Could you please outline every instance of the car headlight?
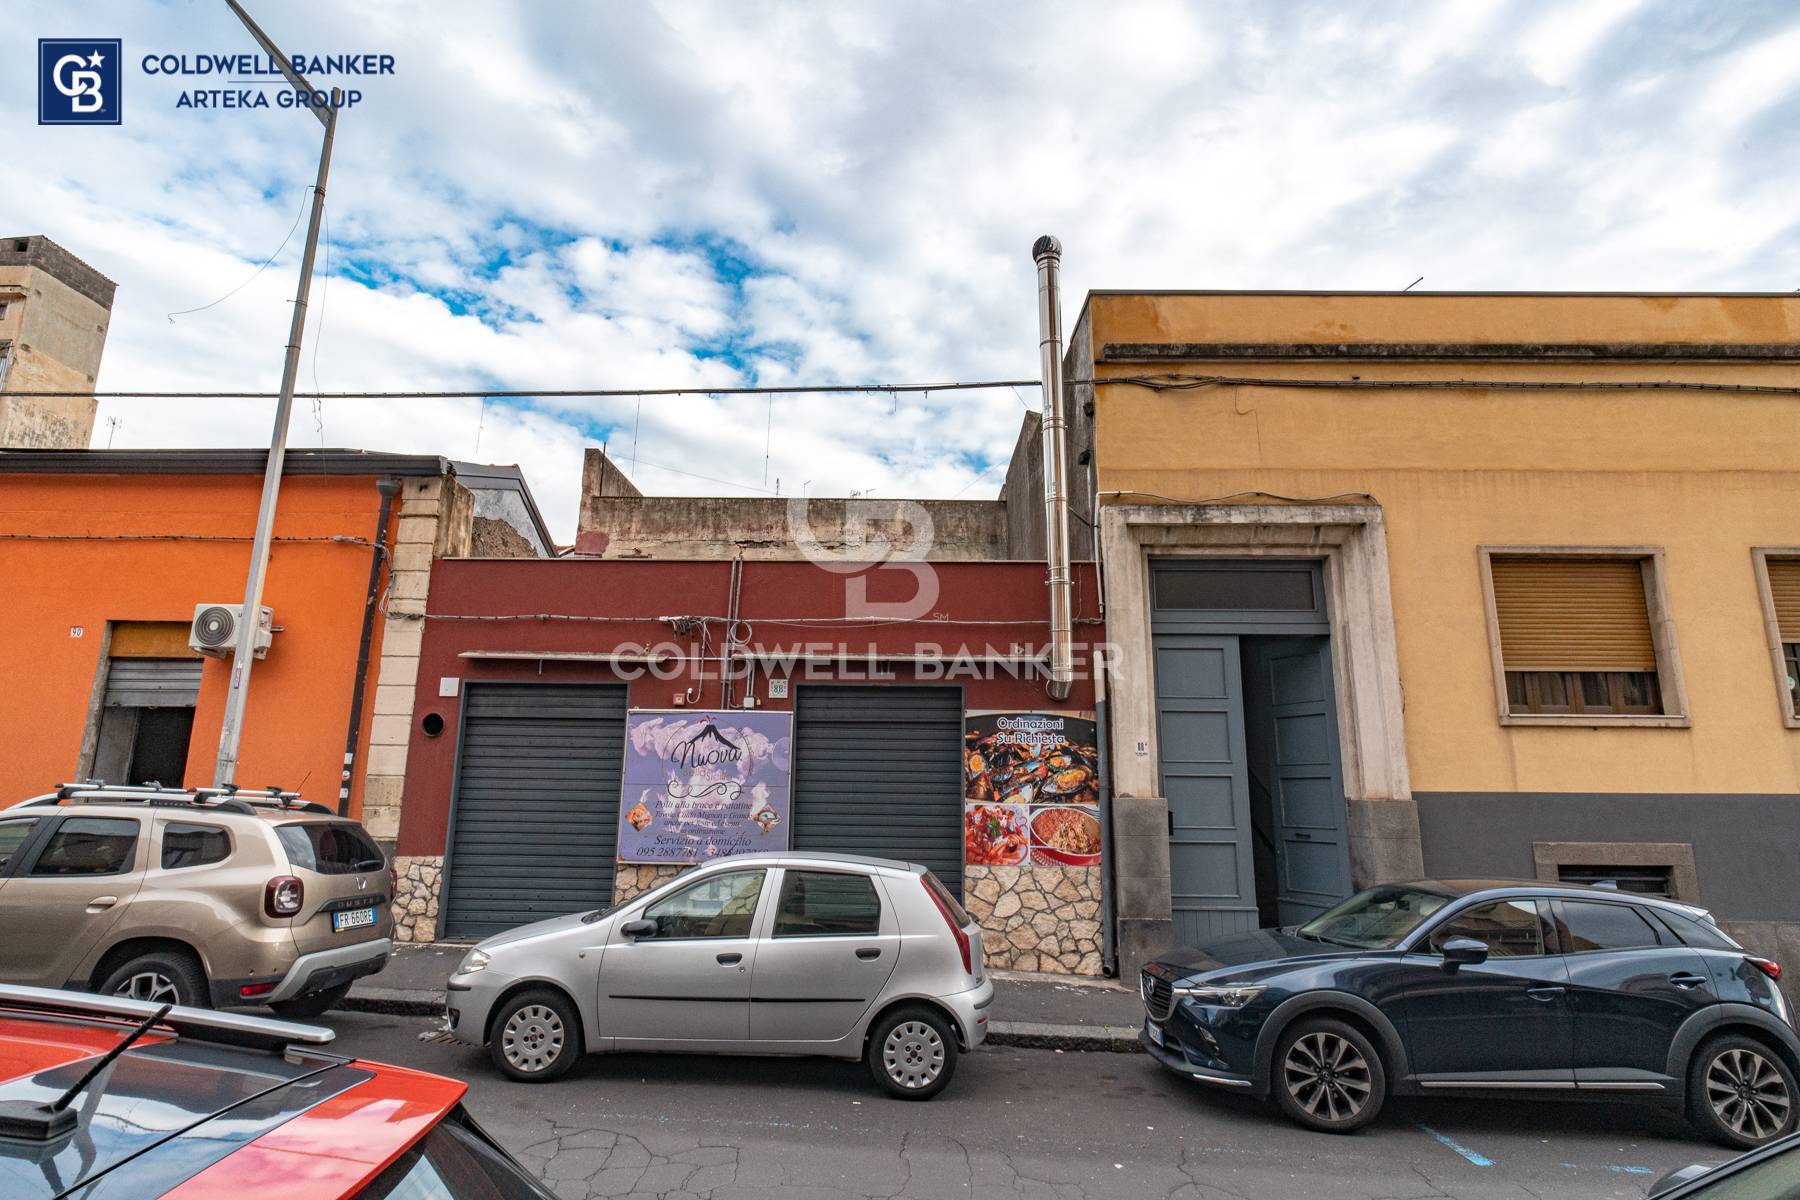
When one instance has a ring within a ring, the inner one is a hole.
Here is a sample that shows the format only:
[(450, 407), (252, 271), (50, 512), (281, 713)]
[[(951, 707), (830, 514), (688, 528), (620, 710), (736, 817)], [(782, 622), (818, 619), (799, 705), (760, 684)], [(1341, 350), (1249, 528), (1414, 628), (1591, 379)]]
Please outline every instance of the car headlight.
[(1199, 1004), (1214, 1007), (1237, 1008), (1250, 1004), (1267, 989), (1262, 985), (1223, 985), (1219, 986), (1200, 986), (1174, 989), (1177, 997), (1191, 1000)]
[(457, 974), (465, 974), (477, 972), (485, 968), (490, 963), (490, 955), (477, 948), (469, 951), (457, 969)]

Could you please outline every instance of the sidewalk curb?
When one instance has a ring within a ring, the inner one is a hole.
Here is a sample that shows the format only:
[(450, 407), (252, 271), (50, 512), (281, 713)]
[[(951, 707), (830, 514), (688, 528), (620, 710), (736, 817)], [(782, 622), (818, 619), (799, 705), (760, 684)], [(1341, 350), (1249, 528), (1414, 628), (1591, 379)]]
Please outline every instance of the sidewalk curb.
[[(1061, 1025), (1028, 1022), (991, 1022), (987, 1044), (1026, 1048), (1084, 1052), (1141, 1053), (1137, 1027)], [(445, 1014), (445, 1001), (442, 994), (428, 991), (365, 988), (349, 995), (337, 1006), (340, 1010), (415, 1017), (436, 1017)]]
[(1141, 1053), (1137, 1027), (1062, 1025), (1027, 1022), (990, 1022), (988, 1044), (1028, 1048), (1088, 1052)]
[(335, 1007), (340, 1010), (377, 1013), (388, 1015), (429, 1017), (445, 1015), (446, 1007), (444, 996), (440, 993), (397, 989), (362, 989), (351, 993)]

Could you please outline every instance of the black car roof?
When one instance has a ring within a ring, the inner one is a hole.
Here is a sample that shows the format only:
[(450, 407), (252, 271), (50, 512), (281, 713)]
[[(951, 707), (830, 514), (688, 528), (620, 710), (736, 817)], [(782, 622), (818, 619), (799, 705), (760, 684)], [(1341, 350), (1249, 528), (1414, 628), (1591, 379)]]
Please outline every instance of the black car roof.
[(1693, 906), (1662, 897), (1583, 884), (1549, 880), (1481, 879), (1410, 880), (1406, 885), (1458, 898), (1487, 892), (1542, 894), (1548, 892), (1580, 895), (1586, 898), (1622, 900), (1689, 912), (1693, 911)]
[[(73, 1099), (78, 1124), (70, 1132), (44, 1140), (0, 1137), (0, 1195), (9, 1200), (48, 1200), (79, 1188), (82, 1200), (131, 1200), (160, 1195), (293, 1117), (374, 1076), (336, 1056), (314, 1051), (251, 1049), (180, 1037), (132, 1045)], [(81, 1078), (95, 1062), (90, 1056), (0, 1082), (0, 1102), (48, 1103)], [(7, 1020), (64, 1024), (68, 1018), (6, 1010)]]

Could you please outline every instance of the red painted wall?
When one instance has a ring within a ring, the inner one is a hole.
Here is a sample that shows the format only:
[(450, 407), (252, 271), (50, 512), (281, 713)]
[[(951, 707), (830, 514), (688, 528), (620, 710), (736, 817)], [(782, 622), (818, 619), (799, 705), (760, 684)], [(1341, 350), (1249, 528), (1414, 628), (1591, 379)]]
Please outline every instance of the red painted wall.
[[(711, 617), (712, 654), (718, 655), (725, 631), (732, 566), (729, 562), (564, 560), (444, 560), (434, 564), (418, 679), (399, 845), (400, 854), (435, 855), (444, 853), (461, 697), (439, 696), (440, 680), (611, 681), (621, 678), (607, 663), (464, 659), (464, 651), (607, 652), (673, 643), (689, 654), (700, 654), (700, 635), (676, 637), (663, 616)], [(927, 616), (902, 623), (846, 618), (854, 579), (863, 579), (870, 602), (901, 602), (916, 595), (917, 583), (908, 571), (884, 567), (855, 576), (833, 573), (805, 561), (745, 561), (738, 612), (753, 650), (846, 653), (1010, 653), (1016, 644), (1039, 651), (1049, 642), (1044, 565), (1027, 562), (933, 563), (939, 593)], [(848, 675), (829, 667), (808, 676), (794, 669), (789, 699), (770, 699), (760, 670), (754, 686), (762, 709), (791, 709), (794, 688), (807, 682), (938, 683), (962, 686), (965, 708), (1091, 710), (1095, 704), (1091, 682), (1081, 679), (1068, 699), (1051, 706), (1040, 679), (972, 678), (967, 672), (923, 681), (909, 664), (874, 668), (891, 678), (870, 678), (860, 663)], [(629, 684), (633, 708), (668, 708), (690, 686), (702, 689), (691, 707), (717, 708), (722, 698), (716, 663), (707, 681), (693, 663), (672, 668), (673, 678), (640, 677)], [(1092, 645), (1102, 641), (1092, 564), (1076, 564), (1074, 578), (1078, 675)], [(433, 712), (445, 722), (441, 736), (425, 737), (420, 723)]]

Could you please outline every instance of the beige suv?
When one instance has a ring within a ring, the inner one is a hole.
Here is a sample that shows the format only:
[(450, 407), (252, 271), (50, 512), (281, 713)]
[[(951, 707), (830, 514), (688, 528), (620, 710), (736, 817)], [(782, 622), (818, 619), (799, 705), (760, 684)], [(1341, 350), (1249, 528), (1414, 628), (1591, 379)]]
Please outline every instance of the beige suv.
[(391, 951), (393, 882), (386, 858), (360, 825), (289, 793), (67, 784), (58, 791), (0, 811), (0, 974), (0, 981), (51, 987), (85, 987), (105, 993), (192, 1006), (268, 1005), (285, 1017), (314, 1017), (341, 1001), (354, 979), (383, 970)]

